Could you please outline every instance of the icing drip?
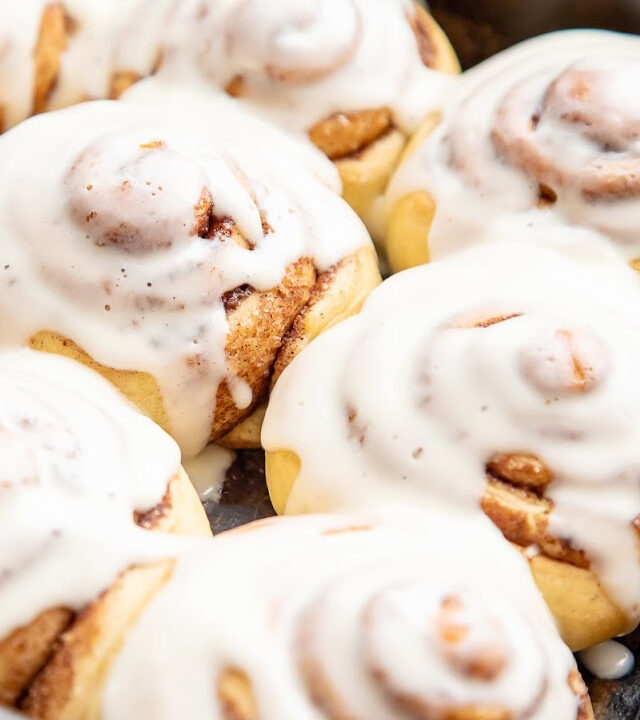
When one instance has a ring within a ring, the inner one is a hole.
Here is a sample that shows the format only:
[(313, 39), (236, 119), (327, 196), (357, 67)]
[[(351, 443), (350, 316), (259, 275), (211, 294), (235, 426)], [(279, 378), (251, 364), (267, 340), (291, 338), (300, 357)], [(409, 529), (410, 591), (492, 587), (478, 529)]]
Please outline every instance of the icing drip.
[[(146, 536), (151, 534), (136, 527), (134, 520), (135, 511), (145, 512), (162, 502), (169, 482), (180, 469), (180, 453), (174, 441), (120, 396), (108, 383), (91, 371), (67, 359), (24, 350), (0, 352), (0, 639), (47, 608), (63, 606), (77, 610), (107, 587), (120, 572), (132, 564), (156, 557), (163, 543), (153, 550)], [(89, 562), (86, 555), (91, 547), (99, 548), (100, 562)]]
[(640, 384), (635, 367), (640, 348), (636, 311), (640, 298), (635, 274), (604, 253), (579, 263), (544, 248), (512, 241), (479, 247), (450, 259), (394, 276), (369, 298), (362, 313), (322, 337), (285, 371), (271, 396), (261, 438), (267, 451), (290, 450), (300, 458), (301, 468), (285, 508), (290, 513), (404, 503), (429, 503), (438, 498), (475, 510), (483, 496), (488, 472), (552, 502), (548, 531), (565, 541), (571, 552), (583, 551), (609, 594), (635, 623), (640, 617), (638, 537), (632, 523), (636, 517), (640, 455), (635, 439), (640, 420)]
[[(129, 103), (94, 102), (33, 118), (0, 138), (5, 173), (0, 181), (0, 233), (3, 238), (0, 266), (5, 268), (0, 290), (0, 305), (16, 309), (0, 332), (3, 343), (23, 343), (43, 329), (72, 340), (104, 366), (148, 372), (158, 383), (172, 435), (177, 438), (186, 456), (199, 452), (210, 438), (217, 388), (226, 381), (237, 407), (246, 408), (252, 401), (251, 389), (235, 375), (224, 352), (228, 327), (222, 296), (243, 284), (260, 291), (278, 286), (288, 266), (301, 258), (311, 258), (320, 272), (370, 241), (361, 223), (341, 200), (303, 168), (297, 168), (290, 142), (266, 144), (263, 137), (247, 133), (259, 122), (250, 118), (245, 126), (237, 109), (225, 114), (226, 102), (191, 103), (201, 111), (195, 115), (167, 110), (157, 122), (157, 106), (132, 99)], [(320, 168), (316, 156), (308, 154), (309, 164)], [(242, 236), (234, 240), (229, 228), (234, 226)]]
[(640, 215), (640, 188), (637, 181), (640, 158), (638, 115), (640, 111), (634, 90), (640, 78), (640, 42), (637, 37), (601, 31), (569, 31), (533, 39), (497, 55), (468, 72), (460, 80), (445, 107), (443, 121), (396, 174), (388, 191), (391, 206), (403, 194), (426, 189), (436, 202), (436, 216), (428, 236), (431, 256), (437, 258), (465, 244), (494, 238), (500, 229), (508, 238), (527, 226), (551, 226), (550, 232), (565, 224), (580, 225), (610, 239), (627, 261), (640, 256), (636, 230)]
[[(58, 72), (46, 104), (52, 110), (83, 100), (114, 97), (121, 77), (128, 84), (156, 72), (172, 74), (181, 83), (201, 71), (208, 84), (222, 91), (235, 81), (241, 81), (247, 103), (301, 132), (332, 113), (386, 107), (392, 109), (395, 120), (407, 133), (415, 129), (427, 113), (437, 108), (451, 78), (425, 66), (410, 20), (416, 10), (412, 0), (279, 0), (266, 3), (249, 0), (64, 0), (58, 4), (69, 20)], [(33, 112), (34, 77), (32, 57), (48, 0), (0, 0), (3, 26), (0, 30), (0, 106), (7, 106), (5, 124), (9, 127)]]
[(631, 673), (635, 664), (634, 657), (630, 650), (619, 642), (613, 641), (607, 641), (579, 653), (579, 659), (590, 672), (597, 677), (604, 680), (614, 680), (622, 678)]
[(218, 502), (222, 492), (227, 472), (235, 460), (236, 455), (233, 451), (214, 445), (208, 445), (199, 455), (186, 461), (184, 467), (201, 499), (209, 501)]
[[(578, 700), (567, 683), (575, 663), (559, 639), (522, 558), (509, 548), (482, 517), (466, 523), (446, 512), (417, 528), (385, 519), (322, 516), (276, 519), (220, 536), (209, 546), (192, 547), (181, 555), (173, 578), (142, 616), (111, 671), (102, 705), (104, 720), (134, 718), (151, 713), (159, 720), (174, 718), (179, 711), (197, 719), (230, 717), (224, 710), (225, 674), (247, 677), (260, 718), (398, 718), (465, 717), (470, 707), (487, 712), (481, 716), (572, 720), (577, 717)], [(172, 621), (176, 607), (182, 608), (180, 625)]]

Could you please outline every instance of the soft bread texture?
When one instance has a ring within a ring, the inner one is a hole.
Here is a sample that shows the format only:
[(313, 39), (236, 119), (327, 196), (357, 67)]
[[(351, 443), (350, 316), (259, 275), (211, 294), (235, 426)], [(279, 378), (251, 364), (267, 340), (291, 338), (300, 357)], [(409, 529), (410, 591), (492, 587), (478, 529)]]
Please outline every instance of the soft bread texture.
[[(210, 439), (224, 446), (238, 449), (260, 447), (260, 428), (264, 410), (260, 402), (287, 364), (312, 340), (328, 328), (358, 312), (366, 297), (381, 281), (374, 250), (366, 246), (317, 278), (311, 262), (303, 261), (290, 268), (280, 286), (265, 292), (252, 291), (238, 301), (238, 306), (227, 312), (229, 327), (226, 343), (226, 354), (234, 364), (234, 372), (249, 385), (256, 400), (246, 409), (238, 409), (224, 383), (218, 391)], [(158, 384), (150, 374), (133, 370), (119, 370), (100, 365), (72, 341), (49, 331), (42, 331), (30, 338), (29, 345), (35, 350), (63, 355), (90, 367), (108, 380), (170, 434), (172, 430)]]
[[(59, 660), (61, 670), (52, 670), (62, 688), (76, 680), (64, 674), (104, 672), (116, 650), (110, 647), (113, 637), (114, 622), (123, 622), (122, 631), (133, 623), (137, 615), (170, 574), (165, 561), (124, 572), (115, 584), (76, 617), (73, 611), (63, 607), (53, 608), (44, 611), (28, 624), (14, 630), (8, 637), (0, 638), (0, 704), (15, 706), (23, 702), (23, 696), (40, 670), (61, 647), (65, 648), (64, 660)], [(181, 535), (211, 536), (211, 529), (203, 507), (185, 472), (181, 469), (170, 481), (166, 494), (159, 505), (140, 515), (136, 520), (139, 526), (151, 531)], [(95, 681), (82, 679), (81, 684)]]
[(561, 234), (564, 227), (578, 226), (609, 243), (632, 267), (640, 255), (635, 232), (638, 211), (637, 154), (632, 128), (638, 114), (628, 104), (639, 71), (640, 43), (637, 37), (601, 31), (564, 31), (529, 40), (493, 56), (464, 75), (443, 104), (441, 125), (423, 128), (411, 144), (389, 186), (384, 216), (387, 233), (386, 246), (393, 272), (444, 256), (465, 246), (494, 239), (499, 231), (510, 237), (527, 232), (528, 228), (552, 226)]
[[(299, 134), (307, 134), (312, 142), (336, 163), (344, 182), (344, 197), (379, 236), (385, 229), (379, 224), (377, 205), (404, 147), (424, 115), (438, 109), (445, 82), (442, 76), (460, 72), (459, 62), (445, 34), (423, 6), (410, 0), (365, 2), (358, 0), (327, 6), (321, 1), (306, 11), (285, 4), (269, 10), (238, 1), (204, 4), (199, 12), (186, 0), (139, 0), (121, 9), (114, 0), (112, 11), (91, 2), (81, 5), (78, 0), (40, 1), (21, 20), (22, 26), (5, 30), (21, 37), (23, 76), (12, 81), (23, 88), (5, 88), (6, 100), (0, 95), (0, 116), (8, 126), (31, 114), (64, 107), (83, 100), (121, 97), (131, 86), (153, 75), (173, 77), (187, 82), (201, 75), (208, 92), (222, 90)], [(311, 61), (306, 50), (292, 50), (285, 40), (300, 21), (309, 35), (308, 41), (315, 52)], [(327, 33), (327, 12), (344, 29), (339, 35)], [(389, 58), (381, 69), (373, 47)], [(94, 74), (87, 69), (92, 46), (100, 63), (93, 56)], [(355, 82), (359, 85), (356, 99), (350, 89)], [(254, 37), (256, 27), (264, 28), (263, 36)]]
[[(483, 511), (512, 543), (521, 548), (569, 646), (577, 651), (633, 629), (638, 620), (636, 576), (640, 568), (640, 542), (631, 494), (611, 487), (611, 476), (624, 485), (621, 467), (633, 467), (634, 459), (615, 460), (633, 447), (620, 439), (634, 430), (635, 364), (636, 322), (628, 312), (638, 301), (635, 275), (598, 244), (580, 259), (529, 244), (500, 242), (391, 278), (371, 296), (360, 315), (330, 333), (292, 363), (276, 385), (263, 427), (268, 489), (276, 512), (292, 514), (365, 507), (408, 507), (443, 500), (476, 512)], [(593, 283), (600, 283), (599, 304), (593, 302)], [(586, 451), (594, 455), (590, 463), (583, 462)]]
[[(553, 614), (563, 639), (572, 650), (579, 651), (629, 631), (629, 620), (610, 598), (596, 575), (590, 569), (573, 564), (567, 559), (536, 555), (528, 559), (534, 579)], [(559, 545), (559, 537), (552, 538), (541, 525), (536, 500), (523, 498), (518, 489), (502, 484), (498, 487), (490, 481), (482, 499), (483, 509), (508, 538), (517, 545), (517, 536), (527, 539), (520, 547), (524, 552), (530, 547), (548, 546), (551, 539)], [(280, 514), (284, 514), (289, 496), (299, 474), (301, 465), (299, 457), (291, 451), (266, 452), (266, 467), (268, 488), (274, 508)], [(514, 531), (525, 526), (527, 533)]]
[(96, 720), (100, 718), (99, 692), (105, 681), (111, 664), (117, 655), (124, 640), (147, 605), (171, 577), (172, 561), (166, 561), (129, 569), (104, 593), (86, 608), (60, 637), (50, 660), (28, 689), (20, 705), (29, 716), (43, 720)]
[[(426, 720), (435, 716), (461, 720), (499, 720), (522, 713), (536, 720), (592, 720), (593, 716), (584, 684), (569, 651), (563, 646), (519, 554), (508, 547), (484, 518), (468, 520), (444, 511), (436, 515), (428, 513), (416, 527), (397, 516), (345, 515), (269, 519), (217, 536), (213, 542), (184, 546), (169, 571), (171, 578), (157, 576), (165, 584), (138, 617), (135, 627), (126, 627), (103, 607), (100, 622), (110, 622), (114, 632), (108, 649), (96, 641), (97, 650), (119, 651), (106, 675), (97, 671), (97, 656), (68, 655), (76, 643), (71, 635), (32, 686), (24, 706), (37, 718), (51, 720), (126, 720), (149, 713), (157, 720), (169, 720), (188, 701), (191, 717), (245, 720), (320, 717), (329, 719), (409, 716)], [(175, 623), (176, 607), (184, 609), (181, 623)], [(454, 539), (444, 545), (442, 533)]]
[[(28, 343), (33, 349), (65, 355), (90, 366), (106, 377), (178, 441), (185, 456), (197, 454), (210, 440), (236, 447), (259, 447), (259, 414), (268, 398), (270, 386), (293, 356), (324, 329), (358, 311), (366, 296), (380, 281), (375, 252), (365, 228), (352, 210), (325, 185), (326, 169), (335, 173), (329, 162), (316, 151), (281, 136), (225, 99), (194, 101), (198, 115), (162, 104), (152, 85), (149, 98), (143, 88), (128, 102), (93, 102), (33, 118), (0, 139), (17, 167), (27, 173), (34, 142), (46, 137), (47, 129), (68, 140), (42, 149), (51, 159), (41, 194), (48, 196), (34, 216), (25, 206), (17, 227), (5, 229), (14, 242), (15, 260), (6, 259), (13, 276), (6, 294), (28, 294), (23, 303), (33, 310), (0, 333), (7, 342)], [(61, 209), (66, 224), (55, 242), (44, 242), (50, 217)], [(8, 213), (13, 189), (8, 184), (0, 194)], [(26, 260), (29, 255), (38, 255), (38, 274)], [(164, 119), (159, 124), (153, 109), (156, 101)], [(60, 260), (65, 252), (74, 257), (68, 264)], [(62, 185), (54, 168), (63, 173)]]
[[(152, 584), (153, 570), (133, 572), (134, 580), (128, 580), (128, 568), (161, 565), (172, 553), (160, 539), (174, 535), (211, 536), (211, 531), (205, 511), (183, 467), (176, 443), (95, 373), (70, 360), (24, 349), (0, 352), (0, 393), (2, 449), (0, 456), (0, 510), (2, 533), (0, 571), (6, 580), (0, 593), (0, 705), (19, 706), (38, 672), (71, 634), (89, 654), (94, 643), (89, 634), (100, 631), (108, 642), (110, 623), (90, 622), (92, 629), (84, 630), (89, 610), (108, 596), (113, 613), (121, 614), (123, 624)], [(120, 602), (120, 594), (109, 586), (120, 575), (119, 584), (130, 589), (124, 595), (133, 595), (133, 600)]]
[[(310, 140), (336, 163), (343, 185), (343, 196), (360, 217), (364, 218), (378, 243), (385, 245), (387, 253), (393, 244), (382, 240), (387, 236), (376, 205), (381, 200), (391, 177), (405, 153), (413, 141), (413, 137), (395, 125), (392, 114), (386, 107), (375, 110), (339, 113), (315, 124), (309, 131)], [(425, 65), (440, 72), (454, 74), (460, 71), (458, 60), (445, 34), (425, 9), (417, 5), (413, 26)], [(391, 261), (392, 270), (402, 269), (402, 262)], [(431, 125), (431, 120), (424, 123)]]

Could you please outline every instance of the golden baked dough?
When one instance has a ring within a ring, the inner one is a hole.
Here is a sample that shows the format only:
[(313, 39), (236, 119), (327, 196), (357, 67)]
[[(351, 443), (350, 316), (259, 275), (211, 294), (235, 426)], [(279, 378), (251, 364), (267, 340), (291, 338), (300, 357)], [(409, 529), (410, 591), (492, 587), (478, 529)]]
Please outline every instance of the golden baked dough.
[(458, 85), (443, 104), (443, 121), (437, 129), (430, 125), (419, 132), (390, 183), (385, 210), (386, 246), (393, 272), (447, 255), (467, 245), (493, 239), (492, 227), (511, 236), (524, 236), (531, 227), (581, 228), (575, 233), (607, 243), (634, 267), (640, 254), (635, 223), (631, 218), (639, 196), (637, 154), (634, 144), (636, 115), (627, 102), (637, 82), (640, 43), (637, 37), (605, 32), (558, 32), (529, 40), (493, 56), (463, 75)]
[[(537, 247), (504, 242), (477, 248), (388, 280), (373, 294), (360, 315), (328, 333), (294, 362), (273, 390), (263, 429), (267, 483), (273, 506), (278, 514), (299, 514), (366, 507), (394, 508), (451, 503), (462, 511), (486, 514), (510, 542), (522, 549), (570, 647), (577, 651), (630, 631), (638, 623), (635, 574), (640, 570), (640, 540), (631, 484), (636, 461), (625, 453), (635, 453), (636, 397), (640, 391), (633, 370), (638, 347), (633, 312), (639, 294), (633, 273), (618, 262), (582, 261)], [(597, 303), (591, 296), (594, 282), (600, 283)]]
[[(15, 630), (7, 638), (0, 638), (0, 705), (15, 705), (30, 682), (60, 644), (76, 643), (87, 656), (102, 652), (100, 643), (110, 643), (113, 635), (104, 631), (103, 613), (113, 610), (113, 615), (131, 623), (158, 587), (159, 580), (168, 577), (166, 563), (127, 571), (116, 584), (77, 617), (67, 608), (52, 608), (43, 612), (28, 624)], [(211, 536), (211, 529), (202, 505), (186, 473), (181, 468), (168, 485), (166, 495), (158, 505), (137, 517), (137, 525), (151, 531), (184, 535)]]
[[(358, 312), (366, 297), (381, 282), (375, 253), (371, 247), (366, 247), (339, 263), (334, 269), (316, 277), (312, 262), (303, 259), (291, 267), (282, 283), (272, 290), (240, 293), (236, 300), (227, 302), (227, 316), (229, 327), (226, 345), (227, 354), (237, 375), (248, 383), (255, 399), (247, 409), (238, 409), (225, 383), (218, 390), (215, 413), (210, 439), (230, 448), (260, 448), (261, 419), (264, 415), (263, 398), (284, 368), (306, 345), (324, 330)], [(91, 367), (111, 382), (167, 432), (172, 432), (158, 384), (150, 374), (138, 371), (113, 369), (98, 363), (72, 341), (44, 329), (30, 339), (29, 346), (35, 350), (63, 355)]]
[[(362, 111), (337, 113), (316, 123), (309, 131), (310, 139), (337, 165), (343, 184), (343, 196), (360, 216), (365, 219), (374, 231), (378, 223), (374, 208), (375, 204), (382, 196), (393, 173), (405, 152), (412, 147), (416, 137), (422, 136), (422, 130), (410, 137), (396, 126), (391, 112), (387, 107)], [(445, 73), (459, 73), (460, 68), (456, 55), (445, 34), (432, 17), (421, 5), (416, 4), (416, 12), (411, 21), (423, 62), (428, 68)], [(433, 120), (429, 118), (424, 122), (425, 127), (433, 127)], [(390, 265), (394, 271), (402, 268), (400, 264), (396, 266), (395, 259)], [(385, 240), (386, 253), (390, 252), (391, 243)]]
[[(573, 657), (562, 643), (520, 556), (500, 540), (485, 521), (465, 523), (457, 516), (425, 514), (422, 527), (363, 515), (319, 515), (300, 518), (270, 518), (218, 536), (208, 545), (192, 545), (176, 558), (171, 578), (164, 585), (133, 629), (111, 616), (107, 606), (95, 620), (102, 627), (108, 622), (119, 642), (104, 643), (98, 634), (92, 656), (72, 637), (61, 647), (31, 687), (22, 706), (38, 720), (95, 720), (137, 716), (155, 696), (150, 711), (153, 717), (172, 718), (187, 693), (194, 718), (212, 712), (225, 720), (253, 720), (314, 715), (331, 720), (342, 718), (400, 717), (408, 711), (421, 720), (445, 716), (454, 720), (503, 720), (508, 717), (548, 718), (551, 713), (560, 720), (593, 720), (590, 702)], [(100, 657), (112, 665), (110, 672), (98, 671)], [(181, 623), (174, 623), (175, 611), (184, 608)]]
[[(28, 288), (30, 318), (20, 338), (11, 325), (4, 328), (5, 342), (27, 343), (35, 350), (64, 355), (91, 367), (114, 384), (181, 444), (184, 453), (195, 454), (210, 440), (236, 447), (259, 447), (259, 415), (277, 375), (306, 344), (325, 329), (358, 311), (365, 298), (380, 281), (376, 255), (366, 230), (351, 209), (315, 176), (331, 165), (313, 151), (304, 165), (292, 150), (299, 146), (289, 138), (259, 136), (260, 128), (268, 134), (272, 129), (222, 100), (207, 107), (220, 114), (215, 132), (184, 114), (160, 126), (146, 107), (114, 102), (87, 103), (32, 119), (1, 139), (19, 155), (30, 151), (21, 134), (43, 139), (49, 127), (70, 139), (87, 134), (71, 158), (62, 154), (63, 183), (50, 174), (45, 193), (51, 203), (39, 205), (36, 222), (44, 222), (61, 207), (66, 226), (55, 242), (41, 243), (42, 234), (16, 227), (6, 235), (40, 258), (28, 266), (18, 259), (7, 267), (24, 277), (36, 267), (44, 268), (30, 283), (13, 282), (6, 289), (10, 296)], [(68, 307), (50, 318), (48, 292)], [(0, 203), (8, 207), (13, 185), (0, 190)], [(23, 220), (33, 211), (24, 205)], [(73, 260), (59, 262), (66, 251)], [(6, 298), (7, 305), (21, 301)], [(217, 136), (230, 137), (225, 144)]]

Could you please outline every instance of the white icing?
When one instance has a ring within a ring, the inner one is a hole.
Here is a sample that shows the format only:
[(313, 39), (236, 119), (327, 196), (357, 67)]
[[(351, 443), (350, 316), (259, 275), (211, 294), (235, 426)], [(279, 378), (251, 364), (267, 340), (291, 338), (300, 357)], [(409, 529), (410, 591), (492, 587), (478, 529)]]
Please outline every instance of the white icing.
[[(640, 38), (603, 31), (565, 31), (530, 40), (498, 54), (461, 76), (445, 106), (441, 123), (397, 172), (390, 185), (387, 202), (389, 211), (401, 195), (426, 189), (436, 201), (436, 216), (428, 236), (431, 258), (438, 258), (465, 245), (494, 239), (499, 231), (508, 237), (517, 236), (527, 226), (547, 228), (550, 233), (567, 224), (581, 225), (609, 238), (626, 260), (640, 256), (637, 228), (640, 222), (640, 188), (635, 188), (639, 154), (637, 85), (640, 80)], [(556, 191), (556, 203), (539, 205), (539, 182)], [(520, 161), (527, 153), (532, 157), (529, 165)]]
[(212, 444), (208, 446), (196, 456), (185, 461), (184, 468), (202, 500), (218, 502), (221, 495), (227, 472), (235, 460), (236, 455), (233, 451)]
[(273, 153), (277, 152), (285, 158), (295, 158), (296, 165), (306, 169), (337, 194), (341, 194), (342, 188), (340, 177), (336, 168), (321, 151), (308, 141), (298, 138), (246, 111), (240, 102), (225, 95), (212, 93), (204, 78), (190, 75), (187, 79), (166, 71), (135, 84), (122, 95), (121, 99), (134, 104), (165, 117), (173, 115), (178, 118), (188, 115), (203, 118), (217, 125), (221, 123), (228, 127), (234, 127), (243, 134), (245, 141), (260, 154), (262, 146), (269, 145)]
[(613, 680), (622, 678), (630, 674), (634, 667), (635, 662), (633, 654), (627, 647), (616, 641), (607, 641), (579, 653), (578, 658), (590, 672), (597, 677), (604, 680)]
[[(244, 82), (242, 97), (248, 106), (292, 130), (303, 131), (332, 113), (386, 107), (392, 110), (397, 124), (407, 132), (415, 130), (428, 113), (438, 108), (452, 81), (452, 76), (428, 69), (420, 57), (416, 40), (408, 19), (415, 7), (413, 0), (273, 0), (269, 2), (250, 0), (219, 0), (203, 5), (199, 2), (181, 3), (173, 35), (166, 43), (176, 56), (184, 52), (183, 23), (192, 24), (197, 15), (200, 29), (192, 48), (198, 66), (219, 88), (225, 88), (238, 75)], [(171, 51), (167, 66), (172, 63)]]
[[(548, 611), (534, 587), (524, 559), (506, 545), (485, 518), (457, 517), (446, 511), (441, 514), (380, 520), (367, 516), (322, 516), (274, 519), (222, 535), (210, 543), (190, 546), (180, 557), (173, 578), (142, 615), (110, 672), (103, 698), (102, 716), (105, 720), (147, 717), (162, 720), (183, 716), (199, 720), (215, 720), (224, 716), (215, 692), (220, 676), (228, 667), (247, 673), (262, 719), (313, 720), (335, 716), (314, 704), (305, 678), (307, 671), (321, 687), (323, 678), (336, 689), (347, 717), (392, 720), (408, 717), (371, 673), (381, 669), (393, 692), (418, 698), (445, 710), (476, 703), (508, 708), (514, 715), (539, 720), (575, 720), (578, 702), (566, 683), (575, 661), (558, 637)], [(477, 657), (493, 657), (500, 665), (495, 675), (485, 680), (470, 677), (465, 670)], [(451, 648), (443, 639), (442, 622), (470, 629), (463, 641)], [(453, 595), (462, 601), (449, 618), (444, 614), (443, 603)], [(180, 623), (175, 622), (176, 608), (180, 608)]]
[[(132, 71), (143, 77), (156, 70), (179, 75), (179, 82), (200, 72), (212, 89), (223, 90), (238, 74), (244, 77), (247, 104), (292, 128), (302, 131), (333, 112), (386, 107), (393, 110), (396, 122), (408, 132), (414, 130), (429, 111), (436, 109), (452, 78), (424, 66), (407, 16), (415, 11), (413, 0), (272, 0), (268, 3), (241, 0), (64, 0), (64, 6), (76, 25), (62, 58), (60, 76), (49, 103), (54, 109), (85, 99), (108, 98), (112, 76), (116, 71)], [(9, 41), (9, 52), (0, 55), (0, 105), (7, 105), (9, 126), (32, 113), (33, 88), (32, 50), (36, 43), (41, 15), (48, 0), (0, 0), (0, 43)]]
[(151, 534), (135, 526), (134, 512), (150, 510), (163, 500), (169, 482), (180, 469), (180, 454), (175, 441), (134, 408), (97, 374), (67, 359), (24, 349), (0, 352), (0, 639), (47, 608), (63, 606), (78, 610), (108, 586), (120, 572), (132, 564), (154, 557), (163, 544), (154, 549), (147, 538)]
[[(495, 453), (529, 453), (540, 459), (554, 476), (544, 495), (553, 501), (550, 530), (584, 551), (611, 597), (628, 614), (630, 625), (640, 619), (640, 567), (637, 534), (631, 524), (638, 511), (640, 456), (637, 435), (640, 424), (640, 381), (636, 365), (640, 355), (639, 290), (636, 273), (591, 245), (580, 263), (542, 247), (513, 241), (484, 245), (443, 261), (394, 276), (371, 295), (360, 315), (323, 335), (286, 369), (272, 393), (262, 432), (262, 443), (268, 451), (291, 450), (301, 458), (301, 470), (285, 507), (288, 513), (433, 502), (435, 497), (476, 510), (485, 485), (485, 465)], [(582, 384), (570, 385), (577, 362), (586, 374)], [(511, 315), (515, 317), (483, 327), (468, 327), (476, 322)]]
[[(258, 291), (278, 286), (289, 263), (310, 256), (321, 272), (370, 241), (363, 225), (343, 201), (308, 171), (306, 161), (299, 167), (290, 141), (280, 144), (275, 132), (270, 143), (251, 131), (260, 121), (244, 118), (235, 106), (227, 115), (225, 101), (193, 102), (185, 108), (160, 113), (160, 103), (128, 102), (97, 101), (32, 118), (0, 137), (3, 171), (0, 181), (0, 306), (10, 309), (0, 331), (0, 343), (23, 343), (40, 330), (51, 330), (74, 341), (100, 363), (109, 367), (149, 372), (158, 382), (172, 431), (186, 456), (198, 453), (210, 438), (216, 392), (222, 380), (227, 380), (238, 407), (246, 407), (251, 400), (249, 388), (236, 380), (225, 355), (227, 323), (221, 295), (247, 282)], [(254, 249), (199, 237), (195, 225), (195, 207), (205, 192), (213, 199), (215, 216), (232, 218)], [(314, 168), (321, 168), (316, 155), (302, 154)], [(261, 212), (272, 230), (263, 232)]]

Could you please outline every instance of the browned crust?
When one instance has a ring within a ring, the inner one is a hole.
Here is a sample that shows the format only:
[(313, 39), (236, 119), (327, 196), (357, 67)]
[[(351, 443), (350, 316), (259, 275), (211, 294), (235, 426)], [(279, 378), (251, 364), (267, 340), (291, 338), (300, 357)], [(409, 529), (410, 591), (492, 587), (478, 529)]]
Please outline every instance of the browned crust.
[[(362, 304), (368, 295), (380, 281), (374, 249), (367, 246), (344, 258), (338, 263), (319, 275), (306, 305), (298, 314), (285, 336), (275, 364), (271, 381), (272, 387), (286, 366), (319, 334), (338, 322), (358, 312)], [(310, 334), (308, 320), (313, 314), (318, 315), (314, 322), (316, 326)]]
[[(26, 625), (16, 629), (7, 638), (0, 640), (0, 705), (17, 706), (28, 687), (57, 652), (58, 645), (63, 644), (68, 633), (77, 633), (75, 615), (69, 608), (49, 608)], [(146, 512), (135, 513), (136, 522), (142, 527), (159, 532), (170, 532), (206, 535), (209, 531), (208, 523), (201, 505), (184, 471), (180, 470), (169, 482), (164, 497), (158, 505)]]
[(509, 540), (522, 547), (535, 546), (539, 552), (550, 558), (571, 564), (580, 568), (588, 569), (590, 564), (588, 559), (582, 550), (572, 547), (570, 541), (556, 536), (549, 532), (549, 519), (554, 506), (551, 501), (524, 488), (515, 486), (505, 481), (489, 477), (481, 503), (482, 509)]
[(43, 720), (86, 720), (99, 716), (101, 692), (108, 670), (129, 632), (147, 605), (169, 580), (173, 570), (173, 561), (168, 560), (134, 567), (124, 572), (111, 587), (87, 606), (78, 616), (70, 628), (59, 637), (53, 656), (28, 690), (20, 706), (29, 716)]
[(314, 144), (332, 160), (337, 160), (361, 151), (393, 127), (393, 119), (391, 111), (387, 108), (380, 108), (351, 112), (345, 112), (335, 113), (320, 121), (310, 128), (309, 137)]
[(334, 266), (327, 271), (319, 275), (316, 282), (309, 295), (308, 301), (295, 318), (286, 335), (274, 366), (272, 379), (273, 386), (283, 371), (301, 350), (307, 339), (307, 335), (305, 326), (306, 317), (311, 310), (325, 295), (328, 289), (333, 283), (339, 267), (347, 261), (343, 260), (338, 265)]
[(52, 2), (45, 6), (42, 16), (36, 45), (33, 52), (34, 72), (33, 113), (39, 113), (46, 110), (51, 95), (58, 81), (62, 55), (66, 49), (75, 24), (62, 2)]
[(216, 399), (216, 409), (212, 434), (213, 441), (222, 437), (257, 408), (268, 390), (273, 367), (287, 332), (311, 297), (316, 280), (316, 273), (313, 261), (309, 258), (302, 258), (287, 267), (283, 280), (276, 288), (262, 292), (251, 292), (247, 287), (239, 288), (227, 297), (229, 331), (227, 336), (226, 353), (232, 370), (251, 387), (253, 402), (243, 410), (237, 408), (226, 382), (219, 387)]
[(27, 625), (16, 629), (7, 637), (0, 642), (0, 705), (15, 706), (24, 690), (51, 657), (56, 639), (72, 622), (73, 614), (70, 610), (63, 608), (51, 608), (43, 612)]

